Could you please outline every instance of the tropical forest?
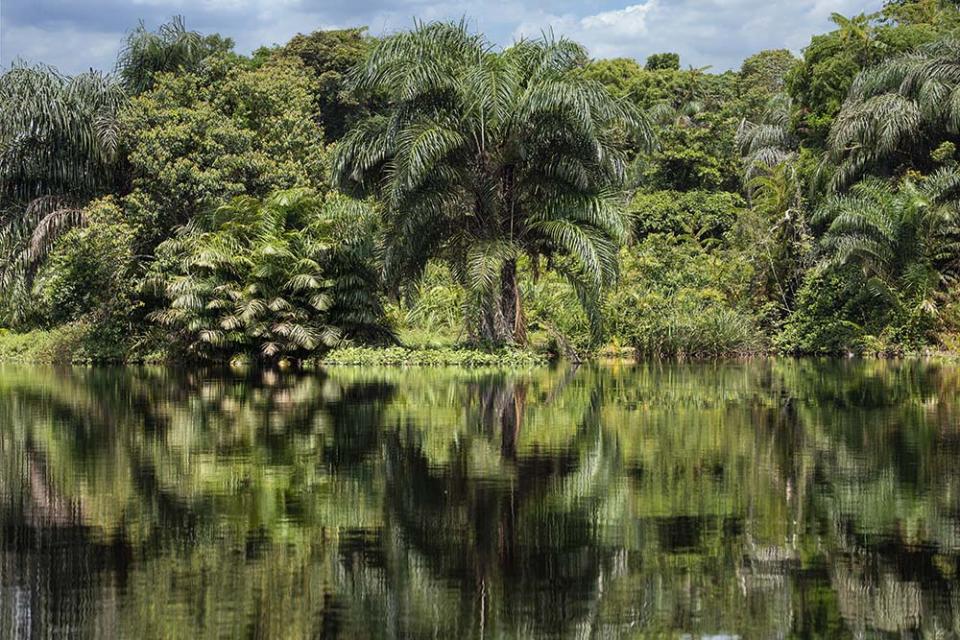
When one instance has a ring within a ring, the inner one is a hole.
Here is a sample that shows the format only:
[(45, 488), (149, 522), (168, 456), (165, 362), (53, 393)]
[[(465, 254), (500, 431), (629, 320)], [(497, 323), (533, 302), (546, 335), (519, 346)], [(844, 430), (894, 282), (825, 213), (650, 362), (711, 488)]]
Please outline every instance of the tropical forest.
[(226, 36), (195, 31), (179, 16), (155, 29), (134, 25), (117, 53), (115, 68), (67, 75), (46, 64), (13, 61), (0, 76), (0, 359), (38, 362), (481, 363), (618, 358), (719, 358), (765, 354), (898, 356), (960, 349), (960, 155), (960, 7), (946, 0), (890, 0), (877, 13), (832, 17), (833, 31), (813, 36), (798, 55), (786, 49), (758, 51), (731, 72), (691, 67), (670, 51), (643, 59), (595, 59), (580, 44), (550, 32), (499, 47), (463, 22), (417, 22), (408, 30), (373, 37), (365, 28), (313, 31), (241, 56)]
[[(0, 639), (638, 640), (649, 639), (960, 639), (960, 0), (648, 1), (591, 15), (546, 19), (533, 37), (496, 30), (539, 0), (487, 4), (459, 20), (430, 0), (382, 0), (423, 17), (386, 28), (372, 2), (348, 8), (371, 21), (337, 21), (338, 3), (302, 0), (1, 1), (0, 36), (9, 55), (0, 67)], [(597, 33), (635, 41), (631, 48), (606, 47)]]

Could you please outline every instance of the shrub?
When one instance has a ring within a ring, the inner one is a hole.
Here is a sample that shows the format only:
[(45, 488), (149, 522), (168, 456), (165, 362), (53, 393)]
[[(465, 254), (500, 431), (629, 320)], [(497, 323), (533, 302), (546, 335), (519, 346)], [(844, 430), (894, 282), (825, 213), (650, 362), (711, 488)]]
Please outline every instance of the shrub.
[(797, 294), (796, 308), (787, 318), (782, 330), (773, 340), (779, 351), (794, 354), (836, 354), (852, 351), (859, 351), (864, 334), (863, 326), (849, 320), (854, 310), (854, 305), (856, 282), (851, 288), (851, 278), (836, 272), (815, 271), (807, 274)]
[[(347, 318), (345, 310), (355, 298), (339, 300), (354, 288), (373, 285), (355, 273), (345, 273), (336, 258), (335, 226), (345, 207), (361, 206), (344, 198), (321, 199), (308, 188), (276, 192), (264, 201), (242, 196), (197, 219), (177, 237), (159, 246), (155, 277), (168, 301), (167, 308), (152, 314), (156, 320), (174, 331), (174, 336), (187, 345), (189, 352), (206, 359), (225, 360), (237, 355), (274, 362), (282, 358), (303, 359), (335, 345), (350, 331), (375, 330), (383, 328), (361, 327), (361, 314)], [(367, 319), (372, 323), (382, 320), (382, 311)], [(365, 299), (377, 295), (375, 291), (356, 295)]]
[(686, 192), (672, 191), (643, 192), (636, 194), (630, 204), (630, 210), (636, 221), (635, 228), (637, 236), (641, 238), (654, 233), (684, 234), (689, 233), (702, 237), (720, 238), (733, 227), (746, 208), (746, 203), (739, 194), (729, 192), (695, 191)]
[(123, 220), (122, 213), (112, 198), (105, 198), (89, 204), (84, 213), (85, 225), (71, 230), (57, 240), (35, 283), (34, 289), (40, 314), (49, 326), (75, 321), (88, 314), (94, 314), (99, 323), (133, 315), (130, 311), (137, 306), (134, 300), (135, 292), (132, 283), (136, 267), (132, 246), (134, 232)]
[(739, 252), (728, 250), (708, 251), (697, 242), (666, 235), (652, 235), (635, 247), (625, 250), (622, 257), (623, 269), (620, 285), (605, 301), (606, 328), (614, 342), (634, 348), (638, 356), (669, 357), (714, 357), (751, 353), (762, 349), (764, 344), (753, 318), (746, 306), (747, 291), (751, 276), (751, 267)]

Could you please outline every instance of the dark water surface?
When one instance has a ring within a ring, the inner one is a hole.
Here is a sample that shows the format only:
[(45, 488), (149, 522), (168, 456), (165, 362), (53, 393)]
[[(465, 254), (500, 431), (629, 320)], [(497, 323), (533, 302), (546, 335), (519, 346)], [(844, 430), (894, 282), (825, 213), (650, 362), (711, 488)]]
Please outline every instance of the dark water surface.
[(960, 631), (960, 368), (938, 364), (770, 360), (733, 364), (560, 368), (508, 373), (484, 370), (339, 369), (309, 374), (187, 372), (168, 369), (0, 367), (0, 638), (90, 637), (161, 638), (330, 638), (907, 637), (951, 638)]

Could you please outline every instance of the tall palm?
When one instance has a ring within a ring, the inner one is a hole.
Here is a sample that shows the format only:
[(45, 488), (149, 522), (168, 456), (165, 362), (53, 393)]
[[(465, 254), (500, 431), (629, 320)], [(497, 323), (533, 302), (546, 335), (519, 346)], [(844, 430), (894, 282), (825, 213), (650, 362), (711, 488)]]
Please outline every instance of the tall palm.
[(768, 168), (757, 162), (754, 166), (754, 174), (745, 185), (751, 199), (751, 210), (742, 219), (741, 227), (749, 245), (759, 258), (756, 276), (764, 293), (769, 297), (778, 300), (781, 314), (785, 314), (793, 309), (795, 295), (807, 268), (811, 242), (802, 190), (802, 179), (794, 162), (788, 158)]
[(58, 233), (82, 219), (81, 207), (92, 197), (108, 190), (117, 179), (118, 111), (124, 99), (123, 89), (112, 77), (93, 71), (70, 77), (62, 75), (53, 68), (16, 63), (0, 75), (0, 289), (7, 304), (27, 287), (33, 267), (45, 253)]
[(182, 16), (174, 16), (169, 23), (162, 24), (155, 33), (148, 30), (142, 21), (128, 34), (117, 60), (116, 71), (130, 95), (140, 94), (152, 88), (155, 74), (182, 70), (189, 71), (214, 52), (232, 49), (232, 41), (216, 36), (205, 36), (195, 31), (187, 30)]
[(792, 109), (792, 99), (784, 92), (771, 97), (759, 122), (751, 122), (745, 119), (739, 125), (735, 139), (740, 151), (743, 165), (743, 179), (748, 191), (752, 191), (749, 184), (755, 177), (773, 170), (776, 166), (791, 160), (796, 156), (797, 140), (790, 130), (790, 117)]
[(918, 184), (907, 179), (896, 189), (886, 182), (871, 178), (855, 185), (848, 194), (831, 198), (818, 209), (815, 221), (830, 223), (822, 241), (826, 253), (825, 266), (855, 266), (861, 269), (872, 293), (893, 306), (919, 319), (937, 320), (939, 302), (955, 282), (960, 262), (960, 211), (956, 197), (960, 183), (960, 175), (954, 169), (942, 169)]
[(830, 154), (838, 166), (833, 185), (839, 189), (850, 184), (870, 169), (894, 170), (903, 164), (928, 169), (930, 151), (945, 141), (960, 142), (960, 41), (949, 38), (922, 46), (917, 51), (887, 60), (865, 70), (854, 81), (847, 98), (831, 129), (828, 141)]
[(477, 302), (479, 312), (469, 327), (474, 338), (496, 344), (524, 341), (525, 334), (517, 276), (517, 259), (522, 255), (545, 257), (570, 278), (588, 309), (595, 311), (598, 291), (617, 273), (617, 248), (629, 229), (614, 199), (624, 180), (629, 145), (651, 146), (653, 133), (647, 120), (629, 104), (615, 100), (601, 85), (575, 73), (587, 58), (584, 49), (566, 39), (523, 41), (497, 53), (481, 37), (468, 33), (463, 23), (418, 25), (413, 31), (382, 40), (353, 75), (353, 87), (361, 93), (378, 92), (389, 100), (387, 112), (364, 119), (340, 143), (333, 162), (336, 179), (345, 188), (378, 194), (385, 204), (386, 269), (393, 282), (418, 277), (431, 257), (446, 260)]

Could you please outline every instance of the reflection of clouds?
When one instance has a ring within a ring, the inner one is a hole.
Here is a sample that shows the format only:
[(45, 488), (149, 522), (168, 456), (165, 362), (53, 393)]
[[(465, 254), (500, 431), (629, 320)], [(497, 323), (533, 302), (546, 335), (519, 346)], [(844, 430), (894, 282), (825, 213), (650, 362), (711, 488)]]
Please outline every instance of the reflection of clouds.
[(458, 0), (360, 0), (343, 4), (320, 0), (97, 0), (81, 3), (64, 0), (2, 0), (2, 50), (0, 54), (5, 64), (16, 56), (51, 63), (70, 73), (93, 67), (110, 69), (124, 34), (142, 18), (151, 29), (175, 14), (184, 14), (188, 27), (208, 33), (219, 32), (236, 40), (240, 52), (247, 53), (260, 46), (284, 42), (297, 33), (316, 29), (368, 25), (374, 35), (409, 28), (415, 18), (426, 20), (456, 20), (464, 17), (502, 46), (519, 36), (538, 36), (547, 29), (582, 41), (596, 57), (625, 56), (643, 59), (652, 52), (679, 51), (684, 64), (711, 66), (716, 70), (736, 68), (745, 57), (764, 48), (803, 48), (812, 34), (828, 30), (830, 13), (854, 14), (877, 9), (879, 3), (871, 0), (804, 0), (789, 3), (764, 0), (619, 0), (586, 5), (569, 1), (525, 0), (519, 3), (502, 0), (480, 3)]

